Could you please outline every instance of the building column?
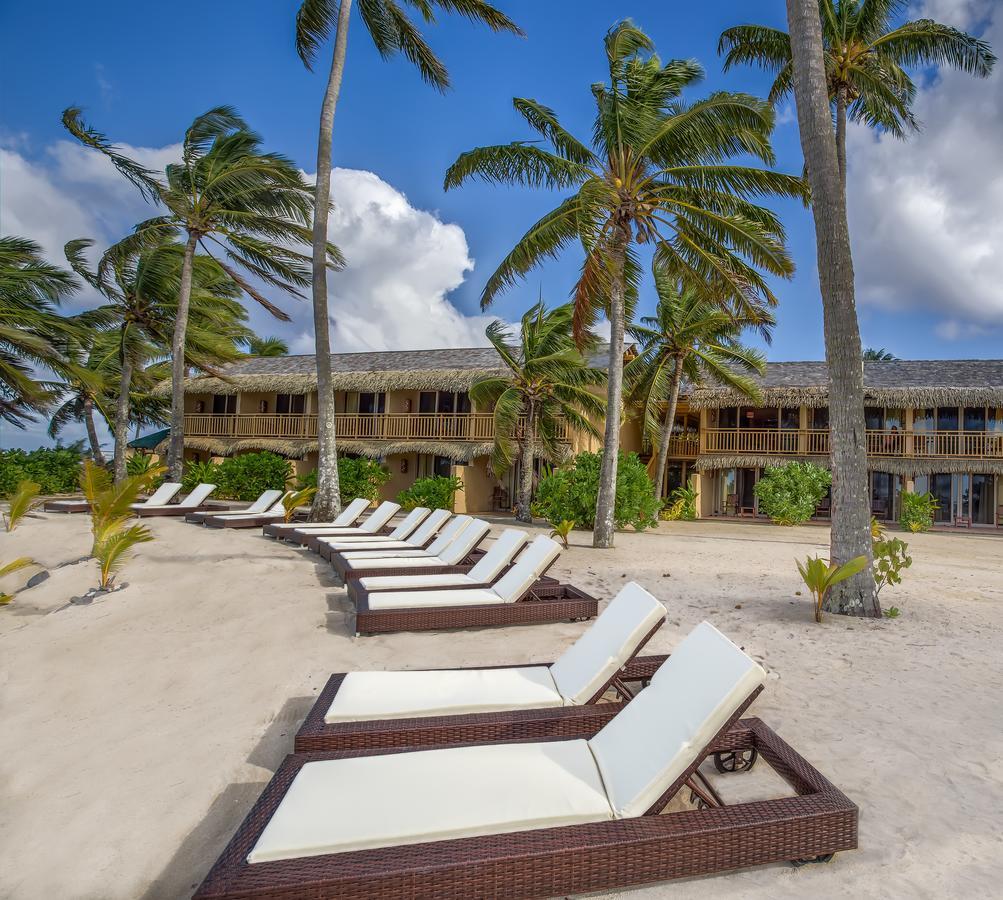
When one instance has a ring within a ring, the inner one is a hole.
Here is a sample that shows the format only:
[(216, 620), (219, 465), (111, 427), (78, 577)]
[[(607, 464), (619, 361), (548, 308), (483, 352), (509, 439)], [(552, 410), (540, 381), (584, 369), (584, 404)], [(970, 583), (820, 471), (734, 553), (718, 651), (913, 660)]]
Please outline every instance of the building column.
[(701, 472), (694, 469), (687, 477), (692, 481), (692, 488), (697, 492), (696, 515), (698, 519), (702, 517), (703, 499), (702, 492), (705, 481), (701, 476)]

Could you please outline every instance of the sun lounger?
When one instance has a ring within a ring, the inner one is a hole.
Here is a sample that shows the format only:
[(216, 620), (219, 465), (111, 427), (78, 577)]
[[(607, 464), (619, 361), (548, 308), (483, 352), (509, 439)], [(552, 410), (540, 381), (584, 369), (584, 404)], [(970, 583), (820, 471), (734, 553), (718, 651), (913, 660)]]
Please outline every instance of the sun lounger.
[(428, 630), (590, 619), (597, 614), (597, 601), (575, 587), (556, 583), (540, 585), (539, 580), (558, 558), (561, 549), (552, 539), (539, 535), (520, 555), (513, 566), (490, 588), (470, 588), (360, 593), (356, 603), (356, 634), (364, 634), (411, 630)]
[[(200, 900), (251, 896), (525, 898), (580, 894), (785, 860), (815, 858), (857, 846), (857, 807), (758, 719), (739, 719), (764, 686), (764, 670), (706, 622), (690, 633), (637, 698), (589, 739), (464, 746), (413, 751), (293, 754), (284, 762), (195, 895)], [(755, 749), (793, 789), (795, 796), (726, 806), (698, 768), (712, 753), (739, 748)], [(706, 807), (658, 815), (682, 788), (689, 787)]]
[(62, 513), (67, 514), (89, 512), (90, 508), (90, 503), (85, 499), (77, 498), (75, 499), (49, 500), (43, 504), (43, 511), (47, 512)]
[(284, 521), (286, 513), (284, 502), (291, 492), (286, 490), (266, 511), (252, 512), (248, 511), (206, 515), (201, 521), (204, 526), (212, 528), (251, 528), (260, 527), (271, 522)]
[(327, 560), (337, 554), (348, 554), (357, 557), (380, 557), (395, 556), (399, 554), (421, 556), (429, 555), (429, 550), (437, 541), (451, 539), (465, 530), (475, 519), (465, 515), (453, 517), (447, 510), (435, 510), (429, 517), (427, 527), (416, 530), (410, 538), (394, 540), (388, 535), (367, 538), (359, 537), (324, 536), (311, 539), (307, 544)]
[(165, 506), (169, 504), (183, 487), (180, 483), (175, 483), (165, 482), (158, 487), (150, 497), (145, 500), (131, 505), (133, 510)]
[(181, 501), (177, 504), (169, 505), (159, 505), (141, 504), (133, 506), (133, 513), (139, 517), (181, 516), (201, 506), (217, 486), (212, 484), (203, 483), (198, 485)]
[[(360, 592), (424, 589), (444, 587), (478, 587), (492, 585), (508, 567), (528, 539), (528, 535), (520, 530), (508, 529), (494, 542), (489, 550), (473, 565), (460, 565), (488, 534), (490, 526), (482, 520), (475, 520), (480, 526), (469, 525), (440, 555), (429, 557), (353, 559), (350, 554), (331, 558), (346, 584), (350, 599), (355, 600)], [(371, 571), (373, 575), (359, 575), (363, 571)]]
[(306, 526), (317, 527), (330, 527), (339, 528), (355, 526), (361, 516), (370, 507), (370, 500), (363, 498), (355, 498), (333, 521), (322, 523), (270, 523), (263, 528), (263, 534), (268, 537), (281, 538), (287, 533)]
[(327, 535), (375, 535), (382, 532), (400, 508), (399, 504), (391, 501), (384, 501), (374, 510), (357, 526), (338, 527), (328, 526), (319, 527), (311, 523), (304, 523), (278, 535), (282, 539), (295, 543), (306, 545), (310, 537), (322, 534)]
[(285, 494), (280, 490), (266, 490), (252, 503), (247, 508), (226, 512), (216, 512), (201, 510), (186, 514), (185, 522), (196, 524), (202, 524), (207, 517), (215, 515), (219, 518), (247, 517), (268, 511), (277, 504), (281, 505), (281, 501)]
[[(547, 664), (442, 670), (356, 672), (332, 675), (296, 737), (296, 751), (369, 749), (383, 747), (562, 738), (594, 733), (636, 693), (626, 682), (650, 679), (653, 670), (634, 664), (639, 651), (664, 622), (665, 608), (643, 588), (633, 582), (626, 584), (585, 632), (555, 663)], [(612, 689), (619, 701), (598, 703)]]
[[(385, 534), (341, 534), (331, 535), (330, 531), (304, 532), (307, 536), (303, 543), (310, 550), (317, 552), (320, 541), (329, 539), (350, 544), (364, 545), (372, 543), (387, 544), (413, 539), (415, 535), (425, 535), (421, 540), (426, 540), (438, 529), (438, 525), (450, 516), (445, 510), (432, 511), (428, 508), (418, 507), (409, 512), (395, 527)], [(426, 530), (419, 530), (424, 522), (430, 522)]]

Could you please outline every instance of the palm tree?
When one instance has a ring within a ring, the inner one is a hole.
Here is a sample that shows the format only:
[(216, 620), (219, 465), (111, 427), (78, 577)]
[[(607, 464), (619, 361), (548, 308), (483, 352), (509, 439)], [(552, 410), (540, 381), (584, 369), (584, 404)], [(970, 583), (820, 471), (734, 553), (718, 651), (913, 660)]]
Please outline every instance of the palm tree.
[[(103, 266), (113, 265), (116, 256), (134, 257), (140, 250), (183, 235), (185, 240), (172, 343), (172, 388), (171, 433), (168, 455), (169, 477), (180, 481), (184, 446), (184, 407), (185, 347), (196, 250), (201, 247), (243, 291), (279, 319), (286, 321), (290, 318), (263, 295), (241, 272), (296, 296), (309, 281), (306, 255), (290, 248), (293, 244), (310, 242), (311, 191), (296, 166), (284, 156), (261, 151), (261, 140), (230, 107), (218, 106), (195, 119), (184, 136), (180, 162), (167, 166), (164, 180), (157, 179), (151, 171), (118, 152), (104, 135), (88, 127), (81, 119), (80, 110), (71, 108), (63, 112), (63, 125), (82, 143), (105, 154), (120, 172), (150, 200), (162, 206), (166, 213), (140, 223), (130, 235), (105, 254)], [(327, 264), (341, 264), (337, 249), (327, 244)]]
[(67, 342), (80, 337), (78, 324), (57, 314), (56, 308), (62, 299), (76, 290), (78, 285), (71, 273), (45, 262), (40, 247), (32, 241), (12, 236), (0, 236), (0, 418), (22, 428), (34, 413), (44, 412), (55, 398), (52, 388), (34, 378), (33, 366), (46, 367), (63, 376), (81, 375), (63, 350)]
[(893, 361), (897, 359), (893, 354), (883, 348), (867, 348), (863, 351), (862, 358), (865, 361)]
[[(493, 470), (500, 478), (519, 458), (520, 472), (515, 518), (532, 523), (531, 500), (534, 456), (542, 455), (554, 460), (560, 456), (559, 435), (565, 425), (599, 438), (601, 434), (593, 422), (603, 415), (603, 403), (588, 387), (602, 384), (605, 379), (602, 372), (590, 367), (575, 342), (572, 332), (574, 309), (570, 304), (548, 311), (541, 300), (523, 315), (519, 332), (519, 343), (515, 344), (506, 324), (496, 320), (487, 327), (486, 335), (509, 371), (507, 375), (482, 378), (471, 387), (470, 397), (480, 408), (493, 408), (495, 438), (492, 459)], [(586, 344), (591, 350), (596, 340), (590, 337)]]
[(289, 354), (288, 344), (282, 339), (274, 336), (264, 337), (253, 335), (246, 341), (247, 355), (258, 357), (282, 357)]
[[(312, 291), (318, 394), (318, 489), (313, 499), (311, 518), (316, 521), (330, 520), (340, 509), (340, 488), (338, 480), (335, 409), (331, 375), (326, 246), (329, 220), (333, 130), (335, 114), (345, 69), (352, 0), (303, 0), (296, 15), (296, 49), (305, 66), (311, 71), (321, 45), (334, 33), (334, 48), (320, 115), (314, 205), (313, 236)], [(447, 69), (427, 44), (418, 29), (395, 0), (359, 0), (359, 12), (363, 23), (381, 56), (385, 59), (401, 54), (416, 66), (422, 78), (439, 90), (445, 90), (449, 84)], [(482, 22), (495, 31), (506, 30), (522, 34), (507, 17), (483, 0), (404, 0), (405, 5), (416, 10), (425, 22), (432, 22), (436, 8), (461, 14), (474, 21)]]
[[(925, 18), (893, 26), (893, 21), (908, 4), (903, 0), (817, 0), (821, 21), (826, 89), (834, 113), (839, 174), (844, 193), (846, 185), (846, 119), (876, 127), (900, 137), (919, 127), (911, 108), (917, 90), (904, 66), (951, 66), (985, 79), (991, 73), (995, 58), (988, 44), (962, 31)], [(791, 93), (795, 77), (790, 36), (781, 30), (757, 25), (740, 25), (722, 32), (718, 51), (725, 54), (724, 69), (743, 63), (756, 64), (777, 76), (768, 97), (773, 104)]]
[(640, 324), (627, 329), (640, 346), (638, 355), (625, 366), (624, 376), (632, 400), (643, 409), (643, 430), (657, 449), (655, 468), (655, 496), (661, 499), (670, 440), (675, 419), (680, 387), (684, 377), (694, 387), (708, 380), (733, 388), (755, 400), (760, 395), (753, 376), (765, 372), (766, 358), (760, 351), (742, 344), (740, 338), (744, 328), (756, 328), (767, 340), (776, 321), (766, 307), (732, 315), (702, 292), (687, 284), (680, 284), (656, 268), (654, 278), (658, 300), (655, 316), (642, 318)]
[(555, 112), (534, 100), (515, 98), (514, 107), (553, 149), (523, 141), (479, 148), (462, 154), (446, 173), (445, 188), (454, 188), (475, 175), (490, 182), (573, 190), (572, 194), (531, 227), (488, 280), (481, 295), (482, 308), (540, 263), (574, 241), (580, 241), (586, 257), (574, 291), (576, 335), (586, 335), (600, 310), (607, 314), (611, 327), (604, 449), (593, 546), (611, 548), (622, 398), (623, 338), (627, 314), (639, 275), (635, 244), (653, 245), (656, 262), (671, 278), (687, 278), (734, 311), (776, 300), (760, 270), (786, 277), (794, 272), (778, 216), (752, 201), (765, 195), (805, 197), (802, 179), (729, 161), (746, 153), (770, 165), (775, 161), (770, 143), (774, 114), (764, 100), (722, 91), (690, 105), (680, 95), (703, 76), (695, 61), (673, 60), (664, 65), (654, 54), (651, 39), (627, 20), (611, 28), (604, 40), (610, 83), (591, 86), (597, 109), (591, 142), (578, 140), (560, 125)]
[[(109, 301), (91, 314), (114, 340), (102, 342), (103, 366), (115, 374), (114, 415), (107, 417), (114, 435), (114, 476), (117, 483), (126, 477), (126, 451), (130, 423), (153, 424), (158, 416), (157, 404), (150, 394), (155, 385), (155, 374), (146, 367), (171, 354), (182, 278), (185, 267), (186, 246), (168, 239), (145, 247), (137, 241), (125, 246), (121, 242), (108, 250), (95, 271), (89, 267), (83, 253), (93, 242), (83, 239), (68, 242), (65, 251), (71, 268)], [(197, 253), (189, 262), (191, 284), (183, 360), (185, 367), (211, 372), (214, 366), (240, 358), (239, 346), (252, 336), (246, 325), (247, 312), (238, 301), (243, 288), (213, 258)]]
[(114, 401), (111, 395), (115, 375), (109, 368), (107, 355), (96, 339), (79, 364), (89, 377), (85, 379), (73, 374), (63, 384), (54, 386), (62, 396), (62, 401), (52, 413), (47, 433), (52, 438), (58, 438), (66, 426), (73, 422), (84, 423), (92, 458), (97, 465), (104, 466), (106, 462), (100, 446), (94, 415), (95, 410), (110, 424), (109, 403)]
[[(807, 176), (811, 187), (829, 383), (830, 444), (832, 473), (832, 516), (830, 559), (835, 566), (862, 556), (872, 560), (872, 545), (865, 431), (862, 352), (855, 302), (853, 269), (843, 185), (841, 181), (827, 85), (822, 29), (817, 0), (787, 0), (792, 56), (792, 80)], [(879, 617), (881, 613), (871, 565), (867, 565), (858, 573), (834, 586), (827, 595), (826, 608), (830, 612)]]

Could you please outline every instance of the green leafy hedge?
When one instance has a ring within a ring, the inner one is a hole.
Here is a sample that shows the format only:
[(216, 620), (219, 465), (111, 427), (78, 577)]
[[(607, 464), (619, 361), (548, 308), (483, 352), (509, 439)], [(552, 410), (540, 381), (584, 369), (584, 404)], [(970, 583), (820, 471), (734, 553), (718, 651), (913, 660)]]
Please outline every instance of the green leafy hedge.
[[(364, 498), (373, 501), (378, 499), (380, 489), (390, 478), (390, 472), (373, 459), (365, 458), (338, 457), (338, 467), (341, 501), (343, 506), (358, 498)], [(318, 474), (316, 469), (297, 479), (297, 483), (300, 488), (316, 487), (318, 482)]]
[(775, 524), (789, 526), (802, 524), (810, 519), (832, 483), (831, 472), (812, 463), (792, 462), (784, 465), (766, 468), (763, 475), (753, 488), (759, 502), (759, 509), (771, 518)]
[(928, 531), (933, 526), (935, 510), (939, 509), (939, 504), (932, 493), (903, 492), (900, 496), (901, 512), (899, 523), (902, 528), (913, 533)]
[(444, 509), (452, 511), (454, 507), (455, 495), (463, 486), (462, 480), (457, 477), (432, 476), (416, 480), (410, 487), (399, 493), (397, 500), (403, 510), (408, 511), (418, 507), (426, 507), (432, 509)]
[[(602, 454), (584, 452), (577, 455), (570, 464), (541, 479), (533, 506), (533, 513), (551, 522), (574, 521), (578, 527), (590, 529), (594, 528)], [(644, 465), (635, 453), (620, 453), (618, 459), (616, 498), (614, 512), (615, 528), (622, 529), (629, 525), (640, 531), (656, 525), (660, 504), (654, 495), (654, 487)]]
[(251, 501), (267, 490), (284, 490), (291, 477), (291, 463), (286, 459), (269, 451), (259, 451), (227, 458), (218, 464), (208, 463), (189, 463), (185, 468), (183, 479), (183, 489), (189, 490), (197, 484), (204, 481), (218, 485), (214, 496), (220, 499)]
[(7, 496), (14, 492), (21, 481), (30, 481), (38, 484), (42, 495), (77, 492), (82, 453), (78, 446), (46, 448), (29, 451), (14, 449), (0, 452), (0, 496)]

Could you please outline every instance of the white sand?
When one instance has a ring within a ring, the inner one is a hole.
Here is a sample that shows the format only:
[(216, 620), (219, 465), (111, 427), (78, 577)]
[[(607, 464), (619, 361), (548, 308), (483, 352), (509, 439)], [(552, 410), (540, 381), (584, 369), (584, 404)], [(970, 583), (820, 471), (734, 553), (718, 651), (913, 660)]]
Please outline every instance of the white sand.
[[(65, 604), (97, 581), (92, 562), (65, 565), (0, 613), (0, 896), (14, 898), (171, 898), (185, 896), (198, 884), (292, 743), (293, 734), (330, 672), (364, 668), (450, 666), (550, 660), (583, 630), (581, 624), (351, 638), (346, 597), (317, 558), (247, 531), (209, 531), (174, 520), (151, 520), (158, 541), (141, 547), (122, 577), (129, 587), (85, 607)], [(825, 550), (825, 530), (704, 522), (663, 525), (657, 533), (618, 535), (615, 552), (593, 552), (580, 532), (554, 572), (607, 600), (625, 577), (639, 580), (666, 603), (670, 621), (652, 641), (651, 652), (668, 651), (689, 628), (706, 617), (767, 665), (772, 679), (751, 712), (765, 719), (860, 806), (860, 850), (839, 854), (831, 864), (794, 870), (783, 865), (638, 890), (637, 897), (1000, 897), (1003, 868), (1001, 760), (1003, 756), (1003, 539), (974, 533), (921, 535), (910, 539), (916, 560), (902, 587), (887, 589), (885, 603), (903, 608), (900, 620), (875, 622), (831, 618), (817, 627), (799, 590), (794, 558)], [(27, 553), (50, 567), (79, 558), (89, 548), (87, 516), (39, 515), (0, 539), (0, 561)], [(751, 774), (716, 779), (727, 800), (781, 789), (762, 765)]]

